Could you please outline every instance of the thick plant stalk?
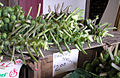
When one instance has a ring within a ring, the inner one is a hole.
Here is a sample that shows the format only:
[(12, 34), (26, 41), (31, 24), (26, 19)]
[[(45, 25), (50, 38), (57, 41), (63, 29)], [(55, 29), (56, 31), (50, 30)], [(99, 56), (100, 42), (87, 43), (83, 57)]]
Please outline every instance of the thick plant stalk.
[(39, 56), (39, 54), (37, 50), (35, 45), (33, 45), (33, 48), (37, 56)]
[(58, 40), (57, 42), (53, 35), (51, 31), (50, 30), (50, 34), (52, 38), (57, 46), (61, 54), (62, 53), (63, 55), (63, 52), (61, 48), (59, 42), (58, 44)]
[(56, 15), (54, 14), (47, 20), (49, 21)]
[(45, 38), (48, 42), (48, 39), (45, 33), (44, 35)]
[(71, 53), (71, 51), (65, 40), (64, 39), (64, 44), (66, 48), (68, 51), (69, 52)]
[(92, 42), (88, 41), (88, 47), (90, 48), (91, 47), (90, 43)]
[(11, 33), (8, 37), (8, 39), (20, 29), (24, 26), (19, 26), (18, 28)]
[(56, 5), (54, 5), (54, 9), (56, 14), (57, 14), (57, 9)]
[(12, 55), (13, 52), (12, 51), (10, 47), (10, 45), (8, 45), (8, 48), (11, 55)]
[(28, 47), (28, 43), (27, 46), (27, 50), (30, 56), (38, 63), (38, 61), (33, 55), (30, 51)]
[(103, 55), (104, 54), (100, 53), (100, 57), (102, 62), (104, 63), (104, 60)]
[(118, 50), (118, 48), (119, 44), (116, 44), (116, 47), (114, 52), (114, 56), (117, 56)]
[(113, 57), (112, 50), (111, 51), (112, 47), (111, 45), (108, 49), (108, 50), (111, 60), (114, 60), (114, 55)]
[(40, 54), (42, 57), (43, 59), (44, 57), (44, 55), (41, 49), (38, 47), (38, 50)]
[(58, 2), (57, 7), (57, 14), (60, 7), (60, 4)]
[(16, 65), (15, 55), (14, 57), (15, 51), (15, 46), (13, 46), (12, 57), (11, 56), (11, 61), (15, 61), (14, 62)]
[(0, 6), (2, 6), (3, 8), (4, 4), (0, 2)]
[(82, 47), (78, 41), (77, 42), (78, 46), (81, 51), (85, 54), (88, 54), (86, 52)]
[(63, 30), (65, 34), (66, 32), (66, 36), (67, 34), (71, 39), (71, 35), (64, 29)]
[(36, 27), (28, 34), (27, 39), (28, 39), (30, 35), (34, 33), (38, 28), (43, 26), (43, 24), (41, 24), (41, 25)]
[(52, 11), (50, 12), (49, 13), (46, 17), (45, 19), (48, 19), (52, 13)]
[(20, 51), (21, 55), (25, 65), (26, 65), (26, 61), (24, 57), (24, 53), (23, 55), (22, 51)]
[(27, 19), (30, 14), (32, 9), (32, 8), (31, 6), (28, 12), (27, 17)]
[(16, 36), (21, 32), (22, 32), (29, 27), (31, 26), (29, 25), (27, 25), (25, 26), (18, 31), (15, 35)]
[(60, 13), (64, 12), (63, 11), (64, 3), (63, 1), (61, 8), (60, 9)]
[(39, 37), (43, 35), (49, 31), (53, 29), (55, 29), (55, 26), (54, 28), (50, 28), (45, 30), (38, 34), (37, 33), (37, 37)]
[(120, 67), (114, 63), (111, 63), (111, 66), (117, 70), (120, 71)]
[(40, 15), (41, 4), (39, 4), (38, 9), (38, 10), (36, 18)]
[(74, 13), (75, 15), (75, 11), (76, 13), (79, 9), (80, 8), (76, 8), (66, 19), (65, 21), (67, 21)]
[(81, 50), (78, 45), (79, 44), (74, 44), (76, 48), (80, 51), (81, 51)]
[(66, 14), (68, 14), (68, 12), (71, 7), (72, 6), (68, 6), (62, 11)]
[(48, 7), (48, 12), (51, 12), (51, 9), (49, 4)]
[(58, 20), (64, 16), (64, 13), (63, 13), (55, 20)]
[(34, 26), (32, 26), (23, 36), (24, 38), (27, 34), (28, 36), (28, 33), (34, 29)]
[(32, 35), (33, 39), (35, 37), (36, 31), (34, 31)]

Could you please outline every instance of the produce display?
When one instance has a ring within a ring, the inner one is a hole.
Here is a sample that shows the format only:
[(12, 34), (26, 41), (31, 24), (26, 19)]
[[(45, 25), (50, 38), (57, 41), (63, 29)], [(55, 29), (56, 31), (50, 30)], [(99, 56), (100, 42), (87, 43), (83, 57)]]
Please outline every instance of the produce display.
[(64, 77), (62, 78), (120, 78), (120, 50), (118, 50), (119, 45), (117, 44), (115, 49), (114, 52), (109, 52), (106, 50), (104, 50), (104, 51), (100, 53), (100, 56), (95, 58), (92, 62), (85, 61), (83, 65), (83, 68), (79, 68), (73, 72), (68, 74)]
[(93, 20), (89, 19), (85, 19), (82, 17), (83, 13), (83, 10), (79, 10), (79, 8), (77, 8), (73, 11), (69, 11), (70, 7), (71, 6), (69, 6), (64, 9), (64, 2), (61, 7), (60, 7), (59, 3), (56, 7), (55, 5), (55, 11), (51, 11), (50, 5), (49, 8), (49, 13), (44, 15), (40, 15), (40, 9), (41, 5), (39, 3), (38, 12), (36, 17), (34, 20), (30, 15), (30, 13), (32, 9), (32, 7), (30, 7), (30, 9), (27, 15), (25, 17), (24, 12), (20, 6), (10, 7), (1, 7), (0, 10), (0, 55), (3, 55), (11, 57), (11, 61), (15, 61), (16, 58), (20, 58), (16, 55), (21, 54), (22, 58), (24, 61), (24, 63), (26, 63), (24, 57), (24, 55), (27, 55), (31, 57), (37, 62), (38, 62), (37, 57), (41, 56), (44, 57), (44, 53), (43, 50), (48, 50), (52, 47), (50, 46), (56, 45), (58, 48), (60, 53), (63, 53), (61, 46), (61, 44), (65, 44), (64, 45), (69, 52), (70, 52), (70, 48), (69, 47), (70, 45), (74, 45), (77, 49), (81, 51), (85, 54), (87, 54), (83, 48), (83, 45), (86, 41), (90, 47), (91, 42), (97, 41), (100, 44), (102, 44), (102, 39), (107, 36), (109, 36), (113, 37), (113, 35), (108, 33), (110, 29), (116, 29), (113, 27), (109, 27), (108, 29), (109, 24), (105, 23), (106, 24), (97, 24), (96, 26), (96, 22), (98, 18), (98, 16)]
[(114, 52), (111, 53), (107, 51), (102, 51), (104, 52), (100, 53), (100, 57), (95, 58), (91, 63), (87, 62), (85, 63), (84, 68), (84, 69), (88, 71), (96, 74), (105, 78), (120, 78), (120, 50), (118, 50), (118, 43), (117, 45)]

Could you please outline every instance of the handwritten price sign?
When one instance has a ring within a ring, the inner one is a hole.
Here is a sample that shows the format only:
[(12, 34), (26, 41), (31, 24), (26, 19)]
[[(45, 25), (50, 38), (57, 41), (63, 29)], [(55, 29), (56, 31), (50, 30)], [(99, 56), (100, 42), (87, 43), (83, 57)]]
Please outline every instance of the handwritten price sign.
[(63, 52), (63, 54), (58, 53), (54, 53), (53, 56), (53, 76), (63, 73), (68, 71), (75, 70), (77, 68), (78, 56), (79, 51), (77, 49), (73, 49), (73, 51), (72, 49), (70, 54), (68, 51)]
[(18, 59), (17, 61), (16, 59), (16, 64), (14, 64), (14, 63), (9, 61), (5, 62), (0, 62), (0, 78), (19, 78), (19, 76), (20, 68), (21, 68), (23, 64), (22, 60)]

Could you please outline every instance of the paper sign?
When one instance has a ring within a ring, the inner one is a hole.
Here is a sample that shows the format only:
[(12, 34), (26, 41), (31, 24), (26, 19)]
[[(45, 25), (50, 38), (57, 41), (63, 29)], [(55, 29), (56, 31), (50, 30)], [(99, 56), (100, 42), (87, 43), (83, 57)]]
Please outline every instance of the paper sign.
[(8, 62), (0, 62), (0, 78), (19, 78), (20, 68), (21, 68), (23, 64), (22, 60), (18, 59), (17, 61), (16, 59), (16, 64), (13, 63), (15, 62), (6, 61)]
[(59, 53), (54, 53), (53, 56), (53, 76), (63, 73), (68, 71), (75, 70), (77, 68), (78, 56), (79, 50), (75, 49), (71, 50), (71, 53), (70, 53), (67, 51), (63, 52), (63, 54)]

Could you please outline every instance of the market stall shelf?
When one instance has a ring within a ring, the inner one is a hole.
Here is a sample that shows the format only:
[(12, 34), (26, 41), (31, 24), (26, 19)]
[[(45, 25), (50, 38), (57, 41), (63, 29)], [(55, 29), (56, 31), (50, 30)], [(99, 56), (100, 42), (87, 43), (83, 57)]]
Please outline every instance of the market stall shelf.
[[(53, 47), (52, 49), (48, 51), (44, 51), (43, 53), (45, 54), (45, 58), (40, 57), (38, 58), (39, 62), (40, 63), (36, 63), (36, 62), (32, 60), (27, 63), (28, 65), (32, 70), (28, 71), (28, 73), (29, 71), (28, 76), (31, 76), (28, 78), (34, 78), (32, 77), (36, 78), (52, 78), (53, 76), (52, 77), (53, 73), (53, 53), (55, 53), (59, 51), (57, 48), (58, 47)], [(111, 34), (114, 34), (114, 37), (110, 38), (112, 37), (107, 37), (103, 40), (103, 44), (99, 45), (99, 44), (95, 42), (91, 44), (91, 47), (88, 47), (87, 44), (83, 45), (83, 48), (87, 51), (88, 55), (85, 55), (81, 52), (79, 52), (78, 67), (80, 67), (83, 63), (85, 60), (90, 60), (94, 59), (95, 55), (98, 49), (100, 52), (101, 47), (109, 45), (107, 46), (113, 46), (119, 43), (120, 43), (120, 33), (118, 32), (111, 32)], [(55, 78), (60, 78), (67, 73), (65, 73), (55, 76)], [(71, 50), (72, 49), (76, 48), (74, 46), (70, 46)], [(63, 45), (62, 48), (64, 51), (66, 50)], [(34, 72), (34, 73), (30, 73), (30, 72)], [(30, 75), (32, 74), (32, 76)], [(39, 70), (36, 70), (37, 69)]]

